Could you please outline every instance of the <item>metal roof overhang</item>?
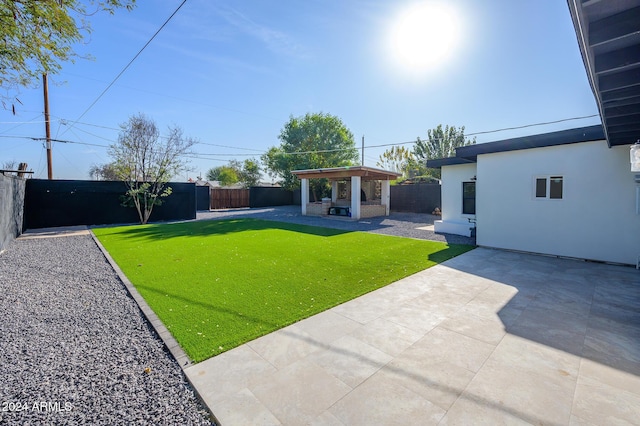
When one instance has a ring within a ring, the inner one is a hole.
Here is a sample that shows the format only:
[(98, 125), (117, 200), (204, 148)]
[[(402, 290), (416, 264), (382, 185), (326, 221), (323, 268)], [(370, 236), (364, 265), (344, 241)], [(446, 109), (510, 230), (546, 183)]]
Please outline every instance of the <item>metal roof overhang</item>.
[(549, 133), (532, 135), (480, 144), (477, 144), (456, 148), (456, 156), (475, 161), (478, 155), (485, 154), (520, 150), (547, 147), (577, 143), (600, 140), (604, 139), (603, 127), (599, 125), (563, 130)]
[(588, 78), (596, 99), (609, 147), (635, 143), (640, 137), (640, 0), (567, 0)]
[(603, 126), (599, 125), (585, 127), (570, 129), (548, 133), (532, 135), (486, 143), (470, 145), (456, 148), (456, 156), (447, 158), (427, 160), (427, 167), (436, 168), (447, 166), (464, 164), (476, 162), (478, 155), (512, 151), (555, 146), (586, 142), (604, 140)]
[(450, 158), (435, 159), (431, 159), (427, 160), (427, 168), (440, 168), (443, 166), (459, 165), (466, 164), (474, 163), (476, 161), (463, 158), (455, 157), (448, 157)]
[(300, 179), (315, 179), (324, 178), (336, 180), (350, 178), (354, 176), (358, 176), (365, 180), (394, 180), (403, 175), (402, 174), (375, 168), (364, 166), (345, 166), (347, 167), (327, 168), (300, 170), (290, 172), (295, 175)]

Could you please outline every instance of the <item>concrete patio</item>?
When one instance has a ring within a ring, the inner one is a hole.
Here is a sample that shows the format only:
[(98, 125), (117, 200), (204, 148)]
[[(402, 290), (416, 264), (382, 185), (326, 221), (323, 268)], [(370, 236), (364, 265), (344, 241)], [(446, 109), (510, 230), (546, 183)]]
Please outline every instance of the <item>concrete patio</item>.
[(630, 268), (479, 248), (461, 256), (200, 363), (188, 367), (184, 370), (222, 425), (293, 425), (524, 424), (566, 425), (639, 424), (640, 420), (640, 271)]

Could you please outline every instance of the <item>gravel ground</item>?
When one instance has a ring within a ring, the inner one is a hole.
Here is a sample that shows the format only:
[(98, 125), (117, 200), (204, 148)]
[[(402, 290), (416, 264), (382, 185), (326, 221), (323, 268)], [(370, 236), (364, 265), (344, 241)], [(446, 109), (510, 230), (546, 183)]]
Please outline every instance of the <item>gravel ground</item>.
[(167, 351), (89, 235), (39, 239), (20, 239), (12, 242), (0, 257), (0, 415), (0, 424), (78, 424), (195, 425), (210, 424), (206, 412), (196, 399), (179, 366)]
[[(0, 424), (81, 424), (192, 425), (211, 424), (205, 410), (195, 396), (182, 371), (147, 321), (89, 235), (52, 238), (20, 239), (12, 242), (0, 257)], [(356, 220), (300, 215), (300, 206), (282, 206), (272, 208), (198, 212), (197, 220), (210, 220), (247, 217), (358, 231), (363, 231), (461, 244), (476, 244), (473, 239), (455, 235), (437, 234), (427, 229), (438, 217), (424, 214), (392, 213), (390, 217)]]
[(391, 212), (391, 216), (362, 219), (358, 221), (336, 217), (310, 216), (302, 216), (300, 206), (280, 206), (267, 208), (247, 209), (235, 209), (211, 211), (198, 211), (197, 220), (210, 220), (234, 218), (249, 218), (264, 219), (332, 228), (344, 230), (362, 231), (413, 238), (445, 242), (452, 244), (468, 244), (475, 245), (475, 239), (457, 235), (436, 233), (430, 230), (420, 229), (431, 225), (441, 217), (425, 214)]

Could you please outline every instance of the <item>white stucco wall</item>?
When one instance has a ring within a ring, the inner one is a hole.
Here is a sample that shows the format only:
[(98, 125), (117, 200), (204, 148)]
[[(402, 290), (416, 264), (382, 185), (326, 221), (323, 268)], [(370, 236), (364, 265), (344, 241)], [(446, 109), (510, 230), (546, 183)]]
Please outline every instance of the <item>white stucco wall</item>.
[[(633, 175), (630, 171), (628, 146), (609, 148), (604, 140), (559, 146), (480, 155), (477, 164), (476, 211), (478, 245), (635, 265), (640, 254), (640, 216), (636, 212), (636, 186)], [(538, 176), (563, 176), (563, 200), (535, 199), (534, 179)], [(445, 192), (445, 171), (454, 167), (443, 167), (443, 200)], [(457, 207), (453, 204), (442, 212)], [(452, 179), (453, 186), (460, 179)]]
[(441, 201), (442, 221), (435, 221), (435, 231), (470, 236), (470, 224), (467, 218), (473, 218), (475, 215), (466, 215), (462, 214), (462, 183), (470, 181), (476, 174), (476, 163), (470, 163), (468, 164), (442, 167), (441, 172)]

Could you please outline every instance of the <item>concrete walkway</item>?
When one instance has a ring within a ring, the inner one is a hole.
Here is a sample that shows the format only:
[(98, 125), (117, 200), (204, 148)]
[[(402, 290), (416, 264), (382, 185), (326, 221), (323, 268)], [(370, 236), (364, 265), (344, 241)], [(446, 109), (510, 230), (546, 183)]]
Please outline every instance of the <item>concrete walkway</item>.
[(187, 375), (223, 425), (335, 425), (522, 424), (569, 425), (640, 424), (640, 271), (629, 268), (479, 248), (432, 268), (185, 369)]

